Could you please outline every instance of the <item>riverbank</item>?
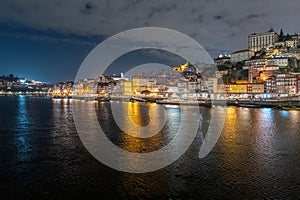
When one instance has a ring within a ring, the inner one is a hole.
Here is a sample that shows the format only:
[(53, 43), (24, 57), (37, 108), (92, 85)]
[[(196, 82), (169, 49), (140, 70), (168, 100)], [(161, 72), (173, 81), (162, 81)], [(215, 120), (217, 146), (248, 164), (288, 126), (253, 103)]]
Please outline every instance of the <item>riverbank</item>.
[(286, 106), (286, 107), (291, 106), (300, 107), (300, 100), (293, 100), (281, 99), (277, 99), (275, 100), (213, 100), (213, 105), (217, 105), (236, 106), (240, 106), (259, 107), (272, 108)]

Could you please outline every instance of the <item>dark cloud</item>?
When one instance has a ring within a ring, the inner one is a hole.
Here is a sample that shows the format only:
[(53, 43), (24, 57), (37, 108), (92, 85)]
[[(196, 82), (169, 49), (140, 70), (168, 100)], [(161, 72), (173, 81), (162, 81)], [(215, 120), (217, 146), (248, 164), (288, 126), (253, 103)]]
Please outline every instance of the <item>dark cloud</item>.
[(258, 18), (260, 16), (256, 14), (251, 14), (246, 17), (249, 19)]
[(223, 17), (219, 15), (217, 15), (213, 17), (215, 18), (213, 19), (220, 20), (223, 18)]
[(144, 0), (128, 0), (130, 1), (116, 0), (91, 1), (84, 0), (62, 1), (64, 0), (46, 1), (26, 1), (20, 0), (10, 1), (0, 1), (0, 23), (17, 24), (30, 28), (40, 30), (50, 30), (65, 34), (70, 34), (84, 36), (99, 35), (107, 37), (128, 29), (146, 26), (155, 26), (173, 29), (184, 33), (191, 36), (208, 49), (216, 49), (232, 51), (247, 48), (247, 35), (253, 32), (262, 32), (271, 27), (278, 31), (282, 27), (285, 32), (299, 32), (299, 21), (300, 15), (298, 9), (300, 3), (296, 0), (287, 0), (283, 3), (278, 0), (269, 1), (265, 0), (255, 1), (237, 0), (223, 1), (225, 0), (203, 1), (193, 0), (185, 2), (178, 0), (150, 1)]
[(84, 7), (81, 11), (81, 13), (85, 15), (89, 14), (93, 14), (92, 13), (95, 8), (93, 4), (89, 2), (85, 3), (84, 2)]

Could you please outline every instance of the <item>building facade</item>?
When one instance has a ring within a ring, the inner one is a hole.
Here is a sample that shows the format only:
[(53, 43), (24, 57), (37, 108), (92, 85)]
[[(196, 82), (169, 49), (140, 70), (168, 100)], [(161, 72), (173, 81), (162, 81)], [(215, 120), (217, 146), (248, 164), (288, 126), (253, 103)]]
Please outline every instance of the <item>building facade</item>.
[(233, 63), (241, 62), (249, 59), (254, 55), (254, 52), (253, 52), (248, 49), (243, 50), (237, 51), (232, 53), (230, 57), (230, 62)]
[(271, 28), (268, 32), (262, 33), (254, 33), (249, 35), (248, 38), (248, 46), (249, 50), (255, 52), (259, 51), (264, 48), (266, 48), (271, 45), (273, 45), (278, 41), (279, 37), (277, 33)]

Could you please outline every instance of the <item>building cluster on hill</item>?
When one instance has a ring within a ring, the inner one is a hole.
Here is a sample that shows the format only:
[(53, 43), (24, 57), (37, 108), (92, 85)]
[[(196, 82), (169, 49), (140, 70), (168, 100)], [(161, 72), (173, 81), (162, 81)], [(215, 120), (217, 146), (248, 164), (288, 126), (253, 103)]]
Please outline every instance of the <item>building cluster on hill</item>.
[(300, 34), (295, 34), (291, 35), (287, 34), (285, 35), (282, 30), (277, 34), (272, 28), (268, 31), (263, 33), (253, 33), (248, 36), (248, 49), (236, 51), (228, 55), (220, 55), (218, 58), (214, 59), (215, 63), (219, 70), (218, 75), (214, 78), (222, 79), (223, 84), (218, 84), (215, 86), (214, 93), (218, 94), (225, 90), (225, 95), (234, 98), (239, 97), (244, 97), (246, 98), (253, 97), (272, 98), (288, 96), (297, 96), (300, 92)]
[(11, 74), (9, 75), (4, 75), (0, 76), (0, 94), (24, 94), (29, 93), (27, 94), (36, 93), (48, 93), (48, 92), (52, 87), (52, 85), (44, 82), (32, 80), (28, 80), (24, 78), (20, 78)]
[(243, 98), (247, 99), (251, 98), (275, 98), (297, 96), (300, 92), (300, 36), (297, 34), (292, 35), (284, 34), (282, 29), (278, 35), (272, 28), (264, 33), (253, 33), (248, 36), (248, 48), (243, 50), (236, 51), (228, 55), (220, 55), (218, 58), (214, 59), (215, 67), (200, 65), (192, 65), (188, 62), (181, 65), (170, 68), (170, 70), (162, 69), (158, 71), (150, 73), (141, 73), (129, 78), (125, 78), (123, 74), (119, 76), (106, 76), (101, 74), (96, 80), (92, 79), (87, 79), (81, 80), (74, 84), (73, 91), (74, 95), (80, 96), (93, 95), (103, 95), (108, 94), (114, 96), (148, 95), (153, 96), (176, 97), (198, 97), (205, 98), (207, 97), (219, 99)]

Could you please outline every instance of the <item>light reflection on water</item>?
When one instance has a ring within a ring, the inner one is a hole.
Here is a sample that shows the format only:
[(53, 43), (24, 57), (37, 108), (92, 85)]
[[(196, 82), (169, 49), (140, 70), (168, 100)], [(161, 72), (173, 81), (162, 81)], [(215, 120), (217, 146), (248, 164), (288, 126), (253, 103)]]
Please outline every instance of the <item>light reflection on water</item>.
[(29, 160), (31, 156), (30, 152), (32, 147), (31, 146), (31, 142), (32, 138), (30, 135), (30, 121), (28, 113), (28, 107), (26, 99), (26, 96), (20, 95), (18, 97), (18, 110), (16, 122), (16, 126), (18, 131), (17, 133), (16, 140), (16, 144), (17, 156), (20, 161), (24, 161)]
[(122, 130), (126, 133), (134, 137), (144, 138), (148, 138), (155, 135), (157, 133), (162, 129), (166, 121), (165, 111), (157, 105), (153, 103), (143, 103), (143, 104), (136, 102), (131, 102), (127, 103), (111, 103), (111, 107), (114, 120), (118, 126)]
[[(0, 187), (1, 193), (8, 193), (13, 197), (19, 198), (36, 196), (42, 198), (46, 195), (58, 199), (66, 199), (74, 196), (79, 197), (92, 194), (101, 197), (106, 194), (112, 198), (127, 199), (197, 199), (201, 198), (208, 199), (218, 198), (241, 199), (297, 199), (300, 185), (300, 112), (275, 109), (260, 109), (227, 107), (227, 112), (224, 129), (220, 138), (213, 150), (204, 159), (199, 159), (197, 155), (202, 142), (199, 130), (198, 137), (187, 152), (181, 158), (171, 165), (155, 172), (143, 174), (134, 174), (118, 172), (107, 167), (98, 162), (86, 151), (79, 139), (72, 120), (72, 100), (59, 100), (35, 99), (21, 96), (12, 98), (0, 98), (0, 150), (1, 154), (0, 161)], [(139, 125), (145, 125), (153, 123), (160, 118), (161, 113), (166, 113), (167, 120), (163, 130), (149, 138), (137, 138), (125, 133), (117, 127), (113, 120), (110, 103), (82, 102), (96, 107), (99, 122), (110, 140), (124, 149), (134, 152), (147, 152), (155, 150), (167, 145), (174, 136), (180, 121), (180, 109), (166, 109), (162, 106), (155, 105), (121, 103), (124, 107), (129, 108), (133, 122)], [(205, 123), (209, 121), (207, 115), (210, 109), (201, 108)]]

